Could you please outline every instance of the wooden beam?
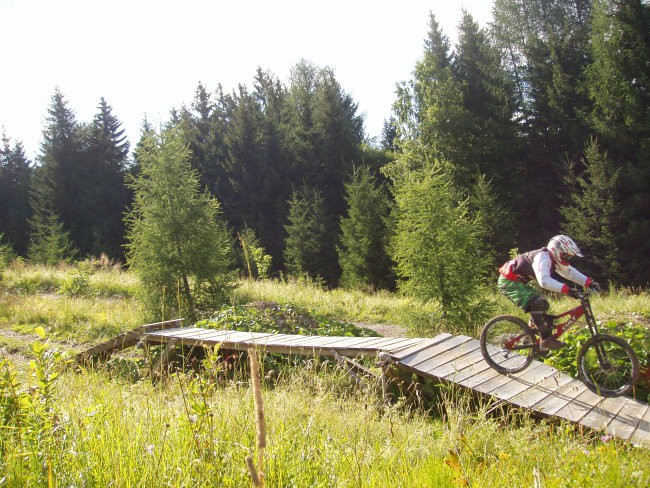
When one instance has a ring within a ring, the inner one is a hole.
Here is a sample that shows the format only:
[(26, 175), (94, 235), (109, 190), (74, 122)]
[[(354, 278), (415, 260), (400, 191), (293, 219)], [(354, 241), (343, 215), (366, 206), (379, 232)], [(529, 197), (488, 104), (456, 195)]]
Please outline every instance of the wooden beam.
[(184, 319), (180, 318), (166, 321), (143, 325), (119, 335), (115, 338), (92, 347), (87, 350), (80, 353), (75, 357), (77, 363), (81, 364), (89, 362), (94, 357), (99, 356), (104, 359), (108, 357), (114, 352), (130, 347), (135, 346), (139, 341), (143, 335), (149, 332), (171, 328), (176, 328), (180, 327)]

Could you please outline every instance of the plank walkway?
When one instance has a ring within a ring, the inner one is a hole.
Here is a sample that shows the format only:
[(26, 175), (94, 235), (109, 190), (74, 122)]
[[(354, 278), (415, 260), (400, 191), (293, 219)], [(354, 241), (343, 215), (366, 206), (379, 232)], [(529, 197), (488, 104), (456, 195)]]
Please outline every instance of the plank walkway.
[(176, 345), (219, 346), (226, 350), (245, 350), (253, 346), (270, 353), (347, 357), (383, 353), (388, 353), (394, 366), (426, 378), (455, 383), (503, 402), (548, 416), (560, 418), (650, 448), (650, 407), (646, 404), (626, 397), (604, 398), (588, 390), (583, 383), (539, 361), (533, 361), (528, 368), (517, 374), (503, 375), (495, 371), (483, 360), (478, 340), (462, 335), (440, 334), (432, 338), (344, 337), (330, 337), (260, 333), (194, 328), (177, 328), (178, 327), (142, 331), (142, 340), (148, 343)]

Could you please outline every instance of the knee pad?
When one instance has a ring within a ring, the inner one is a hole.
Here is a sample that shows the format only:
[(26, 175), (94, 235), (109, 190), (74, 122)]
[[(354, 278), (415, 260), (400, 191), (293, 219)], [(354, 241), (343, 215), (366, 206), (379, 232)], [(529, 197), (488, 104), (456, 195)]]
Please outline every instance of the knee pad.
[(545, 298), (541, 297), (536, 297), (529, 302), (526, 307), (526, 311), (532, 313), (545, 313), (550, 307), (549, 302)]

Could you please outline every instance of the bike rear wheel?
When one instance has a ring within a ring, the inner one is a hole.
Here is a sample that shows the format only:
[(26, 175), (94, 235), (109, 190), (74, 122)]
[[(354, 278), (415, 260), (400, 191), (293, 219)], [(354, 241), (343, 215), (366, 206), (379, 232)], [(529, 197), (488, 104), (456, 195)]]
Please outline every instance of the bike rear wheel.
[(534, 356), (535, 335), (524, 321), (516, 317), (507, 315), (493, 318), (484, 326), (480, 339), (480, 345), (483, 357), (492, 368), (501, 373), (515, 373), (523, 370), (530, 364)]
[(625, 340), (619, 337), (603, 334), (598, 334), (589, 339), (581, 348), (578, 355), (578, 374), (580, 378), (590, 390), (602, 396), (613, 397), (627, 394), (631, 391), (639, 377), (639, 363), (635, 352)]

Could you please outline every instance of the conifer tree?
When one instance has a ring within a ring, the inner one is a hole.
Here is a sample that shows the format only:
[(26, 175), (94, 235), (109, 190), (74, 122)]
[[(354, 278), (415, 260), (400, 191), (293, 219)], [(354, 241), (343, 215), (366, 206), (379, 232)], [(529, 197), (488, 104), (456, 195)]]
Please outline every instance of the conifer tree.
[(3, 132), (2, 141), (2, 147), (0, 147), (0, 232), (3, 232), (7, 243), (20, 255), (25, 255), (28, 245), (28, 222), (31, 217), (31, 209), (29, 203), (29, 188), (32, 172), (31, 164), (25, 154), (22, 144), (17, 141), (12, 148), (10, 139)]
[(621, 225), (617, 231), (619, 255), (618, 260), (625, 285), (643, 286), (650, 282), (650, 219), (648, 210), (650, 206), (650, 89), (650, 4), (639, 0), (599, 0), (594, 2), (591, 41), (591, 54), (592, 62), (587, 69), (588, 88), (593, 107), (589, 120), (613, 167), (620, 170), (615, 200), (621, 209), (620, 218)]
[(129, 202), (130, 194), (126, 185), (127, 163), (129, 144), (119, 121), (112, 113), (112, 108), (102, 96), (98, 107), (98, 111), (86, 132), (83, 167), (80, 173), (84, 186), (80, 195), (78, 212), (86, 217), (83, 245), (79, 243), (81, 253), (88, 255), (99, 256), (102, 252), (113, 258), (122, 257), (125, 230), (123, 220), (123, 216)]
[(233, 279), (230, 269), (232, 257), (232, 245), (229, 233), (221, 219), (221, 210), (218, 201), (206, 191), (201, 191), (198, 176), (190, 167), (190, 154), (179, 131), (172, 128), (144, 140), (140, 155), (141, 173), (132, 182), (135, 198), (133, 208), (128, 217), (128, 262), (143, 282), (144, 299), (150, 313), (163, 318), (181, 315), (195, 319), (203, 312), (212, 311), (224, 301)]
[(44, 213), (36, 213), (30, 222), (31, 226), (30, 242), (28, 250), (28, 258), (35, 263), (50, 265), (56, 265), (63, 262), (69, 262), (77, 256), (78, 252), (74, 247), (69, 234), (64, 228), (63, 224), (56, 215)]
[(299, 277), (307, 277), (317, 280), (323, 280), (330, 285), (334, 284), (338, 274), (338, 269), (333, 269), (332, 263), (336, 263), (336, 256), (331, 253), (331, 242), (334, 236), (329, 233), (332, 227), (329, 221), (330, 217), (326, 211), (325, 202), (321, 193), (316, 189), (302, 186), (292, 194), (289, 204), (288, 223), (284, 226), (287, 236), (285, 242), (284, 257), (286, 270), (292, 275)]
[(389, 202), (383, 188), (379, 186), (367, 167), (360, 167), (354, 173), (352, 179), (346, 186), (347, 216), (341, 219), (341, 245), (338, 250), (339, 261), (342, 271), (341, 285), (348, 287), (371, 290), (388, 289), (392, 287), (391, 262), (388, 253), (388, 232)]
[(479, 292), (481, 283), (489, 267), (489, 260), (483, 255), (481, 242), (485, 235), (483, 225), (479, 217), (472, 217), (468, 211), (466, 201), (460, 198), (449, 173), (449, 165), (433, 159), (425, 146), (412, 144), (399, 156), (395, 164), (386, 168), (386, 172), (393, 182), (392, 190), (395, 200), (393, 220), (395, 226), (391, 246), (392, 257), (396, 264), (399, 288), (405, 293), (425, 301), (433, 300), (440, 306), (442, 318), (458, 325), (471, 318), (484, 317), (489, 311), (485, 304), (480, 302)]
[(41, 235), (48, 232), (61, 224), (63, 233), (69, 235), (74, 246), (83, 241), (86, 230), (83, 215), (79, 213), (80, 197), (85, 190), (82, 159), (82, 140), (80, 134), (80, 129), (75, 116), (60, 90), (56, 89), (48, 110), (47, 125), (43, 132), (43, 140), (30, 191), (30, 202), (33, 212), (32, 226), (41, 226), (42, 229), (31, 228), (32, 234)]
[(587, 145), (581, 167), (585, 168), (580, 175), (572, 175), (574, 187), (569, 200), (562, 210), (565, 221), (563, 231), (579, 238), (581, 247), (589, 258), (584, 269), (603, 283), (621, 283), (620, 252), (618, 241), (621, 224), (621, 209), (615, 198), (620, 171), (611, 164), (606, 153), (601, 153), (597, 140), (593, 139)]

